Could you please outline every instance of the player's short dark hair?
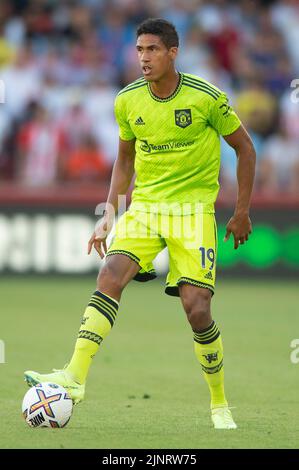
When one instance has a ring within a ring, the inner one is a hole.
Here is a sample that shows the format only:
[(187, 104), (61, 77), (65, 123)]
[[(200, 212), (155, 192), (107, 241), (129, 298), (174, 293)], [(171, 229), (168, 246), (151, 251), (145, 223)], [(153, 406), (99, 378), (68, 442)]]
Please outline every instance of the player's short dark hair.
[(159, 36), (162, 41), (167, 48), (168, 49), (172, 47), (179, 47), (179, 37), (175, 27), (173, 24), (161, 18), (150, 18), (145, 20), (138, 26), (136, 34), (137, 38), (143, 34), (151, 34)]

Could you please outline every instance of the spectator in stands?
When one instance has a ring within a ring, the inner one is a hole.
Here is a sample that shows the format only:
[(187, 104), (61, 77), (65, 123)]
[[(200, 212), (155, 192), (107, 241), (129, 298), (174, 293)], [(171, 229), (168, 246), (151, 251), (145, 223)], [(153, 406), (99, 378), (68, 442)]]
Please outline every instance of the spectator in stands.
[(4, 112), (4, 108), (3, 104), (0, 104), (0, 180), (11, 179), (14, 175), (14, 156), (12, 151), (13, 149), (11, 145), (12, 141), (12, 129), (10, 125), (11, 124), (9, 119), (7, 113)]
[(256, 72), (268, 90), (278, 95), (280, 95), (288, 84), (291, 78), (290, 69), (290, 62), (288, 59), (287, 53), (283, 37), (277, 29), (273, 26), (270, 10), (265, 9), (260, 12), (258, 21), (259, 28), (251, 40), (247, 52), (250, 59), (255, 65)]
[(299, 149), (298, 140), (291, 138), (285, 121), (281, 119), (278, 132), (267, 139), (265, 143), (261, 160), (259, 167), (257, 182), (261, 191), (267, 194), (284, 192), (286, 193), (299, 195)]
[(109, 70), (102, 70), (102, 74), (92, 81), (89, 87), (84, 92), (84, 107), (86, 112), (91, 119), (92, 123), (90, 130), (93, 134), (105, 156), (108, 161), (113, 164), (117, 154), (118, 148), (118, 127), (115, 120), (113, 104), (117, 93), (117, 89), (111, 82), (111, 78), (109, 74)]
[(0, 22), (0, 70), (4, 67), (9, 65), (13, 60), (16, 52), (15, 48), (11, 45), (6, 38), (4, 33), (4, 29), (3, 24), (2, 26)]
[(38, 100), (41, 84), (41, 75), (34, 60), (32, 52), (29, 46), (27, 45), (19, 49), (12, 64), (3, 69), (1, 76), (1, 78), (5, 84), (5, 110), (11, 119), (19, 120), (30, 102), (34, 100)]
[(297, 0), (282, 0), (275, 2), (270, 11), (273, 23), (281, 32), (284, 38), (286, 47), (288, 51), (289, 57), (293, 64), (293, 68), (298, 75), (299, 71), (299, 50), (298, 46), (299, 38), (299, 4)]
[(228, 15), (223, 15), (220, 30), (216, 32), (211, 33), (209, 39), (209, 44), (219, 63), (223, 69), (229, 72), (233, 71), (234, 58), (239, 47), (240, 37), (240, 32), (236, 28), (231, 22), (227, 16)]
[(80, 182), (95, 182), (107, 178), (109, 175), (111, 167), (107, 162), (103, 153), (98, 147), (98, 145), (94, 137), (90, 134), (85, 134), (81, 143), (75, 150), (71, 151), (66, 159), (63, 172), (65, 180)]
[(65, 150), (65, 139), (61, 129), (59, 129), (56, 123), (51, 120), (46, 110), (39, 105), (37, 103), (31, 118), (21, 126), (17, 138), (18, 143), (19, 163), (18, 171), (20, 182), (26, 185), (43, 187), (55, 183), (59, 176), (59, 170), (63, 157), (63, 153)]
[(54, 74), (46, 73), (44, 77), (40, 94), (39, 101), (42, 106), (46, 108), (53, 118), (54, 119), (59, 120), (65, 113), (69, 105), (69, 95), (66, 91), (66, 89), (57, 78)]
[(258, 77), (247, 77), (247, 87), (238, 93), (235, 98), (235, 107), (242, 121), (255, 131), (264, 136), (268, 135), (273, 130), (277, 113), (277, 106), (278, 104), (276, 99), (265, 87), (262, 80)]
[(89, 133), (92, 127), (92, 121), (90, 115), (86, 111), (84, 107), (82, 102), (83, 98), (83, 89), (79, 88), (71, 88), (68, 94), (68, 106), (65, 110), (59, 121), (59, 124), (66, 138), (66, 140), (68, 151), (72, 151), (76, 150), (81, 143), (84, 136)]
[(179, 67), (183, 70), (188, 73), (195, 73), (195, 70), (201, 69), (202, 73), (205, 73), (206, 69), (207, 63), (211, 55), (211, 52), (208, 44), (207, 43), (207, 35), (199, 26), (195, 25), (187, 32), (184, 45), (184, 54), (178, 56), (178, 61)]

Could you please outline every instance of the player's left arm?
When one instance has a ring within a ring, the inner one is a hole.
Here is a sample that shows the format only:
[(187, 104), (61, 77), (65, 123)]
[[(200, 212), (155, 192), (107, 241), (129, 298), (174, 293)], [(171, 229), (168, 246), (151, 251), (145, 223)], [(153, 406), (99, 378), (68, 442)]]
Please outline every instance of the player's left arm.
[(225, 242), (229, 239), (231, 234), (233, 234), (234, 240), (234, 249), (238, 248), (239, 244), (243, 244), (247, 241), (249, 236), (252, 231), (252, 224), (249, 216), (250, 202), (253, 186), (255, 170), (256, 153), (251, 138), (242, 124), (232, 134), (223, 136), (227, 143), (235, 150), (237, 158), (237, 173), (238, 189), (237, 200), (234, 214), (229, 221), (226, 227)]

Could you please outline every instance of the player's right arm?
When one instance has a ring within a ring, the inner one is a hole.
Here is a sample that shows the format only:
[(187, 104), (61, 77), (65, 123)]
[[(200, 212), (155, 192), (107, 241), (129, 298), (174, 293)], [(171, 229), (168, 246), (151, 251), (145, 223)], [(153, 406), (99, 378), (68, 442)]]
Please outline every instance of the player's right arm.
[(135, 138), (131, 140), (122, 140), (120, 137), (119, 144), (118, 155), (113, 167), (110, 188), (103, 217), (89, 241), (88, 244), (88, 254), (90, 254), (93, 246), (99, 254), (102, 259), (107, 251), (106, 239), (112, 228), (115, 214), (117, 214), (118, 206), (118, 196), (126, 194), (128, 190), (134, 174), (135, 146)]

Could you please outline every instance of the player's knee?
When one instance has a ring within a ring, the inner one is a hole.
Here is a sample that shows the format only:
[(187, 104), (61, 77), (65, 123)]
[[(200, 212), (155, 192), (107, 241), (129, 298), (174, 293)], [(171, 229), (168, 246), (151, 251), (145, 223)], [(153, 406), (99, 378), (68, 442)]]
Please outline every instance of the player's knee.
[(208, 309), (202, 308), (198, 308), (198, 307), (191, 311), (191, 312), (188, 316), (188, 320), (193, 331), (200, 331), (206, 328), (210, 325), (212, 321), (210, 312)]
[(188, 320), (193, 330), (199, 331), (208, 327), (212, 321), (211, 317), (210, 306), (211, 294), (207, 289), (203, 290), (195, 297), (191, 297), (184, 300), (184, 305)]
[(125, 284), (121, 276), (115, 267), (108, 263), (106, 263), (101, 270), (98, 276), (97, 283), (97, 289), (105, 291), (107, 294), (108, 292), (112, 295), (114, 294), (116, 295), (120, 294), (125, 286)]

